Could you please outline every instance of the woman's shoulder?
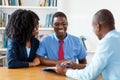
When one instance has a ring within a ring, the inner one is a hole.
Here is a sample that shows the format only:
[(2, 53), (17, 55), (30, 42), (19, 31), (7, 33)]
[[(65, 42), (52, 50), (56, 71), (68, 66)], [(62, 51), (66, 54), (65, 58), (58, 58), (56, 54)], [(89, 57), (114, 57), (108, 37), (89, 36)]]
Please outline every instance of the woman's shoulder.
[(13, 47), (17, 46), (15, 47), (21, 46), (20, 43), (13, 40), (9, 38), (6, 40), (8, 40), (7, 43), (8, 47), (12, 47), (15, 46)]
[(36, 38), (32, 37), (31, 41), (32, 39), (32, 43), (33, 42), (37, 44), (39, 44), (40, 41)]

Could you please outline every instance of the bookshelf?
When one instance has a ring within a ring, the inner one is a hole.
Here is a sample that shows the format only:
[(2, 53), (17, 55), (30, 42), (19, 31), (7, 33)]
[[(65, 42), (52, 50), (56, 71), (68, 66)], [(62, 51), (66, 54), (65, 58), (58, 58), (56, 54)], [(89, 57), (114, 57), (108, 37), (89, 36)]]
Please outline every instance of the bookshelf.
[[(39, 17), (40, 18), (39, 25), (40, 25), (39, 30), (39, 34), (38, 38), (40, 41), (41, 36), (51, 34), (49, 33), (53, 33), (53, 28), (51, 28), (50, 24), (51, 18), (54, 12), (55, 13), (58, 9), (57, 4), (57, 0), (0, 0), (0, 45), (1, 45), (3, 46), (0, 46), (0, 50), (4, 50), (2, 49), (7, 50), (3, 48), (5, 47), (1, 44), (4, 44), (3, 36), (5, 27), (6, 26), (9, 19), (9, 15), (13, 14), (11, 13), (18, 9), (22, 9), (31, 10), (35, 12)], [(5, 19), (4, 17), (3, 15), (5, 15)], [(4, 24), (2, 22), (3, 20)]]

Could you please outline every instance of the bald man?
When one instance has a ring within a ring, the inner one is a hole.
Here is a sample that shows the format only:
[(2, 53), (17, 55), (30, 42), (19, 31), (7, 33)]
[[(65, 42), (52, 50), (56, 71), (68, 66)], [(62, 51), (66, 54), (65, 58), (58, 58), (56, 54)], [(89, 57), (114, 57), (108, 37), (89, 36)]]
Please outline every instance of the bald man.
[[(68, 66), (68, 62), (67, 61), (62, 63), (62, 66), (64, 63), (64, 67), (59, 65), (57, 65), (56, 72), (60, 74), (66, 75), (66, 76), (74, 78), (80, 80), (95, 80), (98, 76), (98, 75), (102, 74), (103, 78), (103, 80), (120, 80), (120, 48), (119, 50), (120, 46), (120, 33), (115, 30), (115, 28), (114, 24), (115, 24), (113, 15), (112, 14), (109, 10), (105, 9), (101, 9), (103, 10), (100, 10), (95, 14), (93, 18), (93, 22), (92, 23), (94, 32), (98, 38), (100, 40), (99, 45), (93, 58), (90, 64), (83, 69), (73, 69), (75, 70), (68, 68), (70, 69), (66, 68), (64, 68)], [(78, 65), (71, 61), (69, 61), (69, 66), (73, 67)]]

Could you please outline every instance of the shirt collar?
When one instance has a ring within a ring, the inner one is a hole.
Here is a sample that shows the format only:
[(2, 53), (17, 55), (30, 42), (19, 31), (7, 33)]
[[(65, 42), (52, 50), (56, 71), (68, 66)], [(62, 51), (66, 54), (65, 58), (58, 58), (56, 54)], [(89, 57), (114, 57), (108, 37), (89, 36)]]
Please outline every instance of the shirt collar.
[(104, 38), (99, 41), (101, 41), (105, 39), (111, 35), (113, 33), (117, 31), (115, 29), (110, 31), (103, 37)]
[[(63, 39), (64, 43), (68, 38), (69, 34), (67, 33), (66, 32), (67, 36)], [(56, 35), (55, 32), (53, 35), (58, 42), (59, 40)]]

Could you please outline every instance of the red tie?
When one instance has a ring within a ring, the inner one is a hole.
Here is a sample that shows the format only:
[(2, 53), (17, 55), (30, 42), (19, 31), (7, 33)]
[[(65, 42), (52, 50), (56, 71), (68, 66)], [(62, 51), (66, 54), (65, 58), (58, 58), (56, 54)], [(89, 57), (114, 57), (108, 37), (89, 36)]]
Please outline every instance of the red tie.
[(60, 47), (59, 45), (58, 57), (59, 60), (64, 60), (64, 53), (63, 44), (64, 42), (63, 41), (59, 41)]

